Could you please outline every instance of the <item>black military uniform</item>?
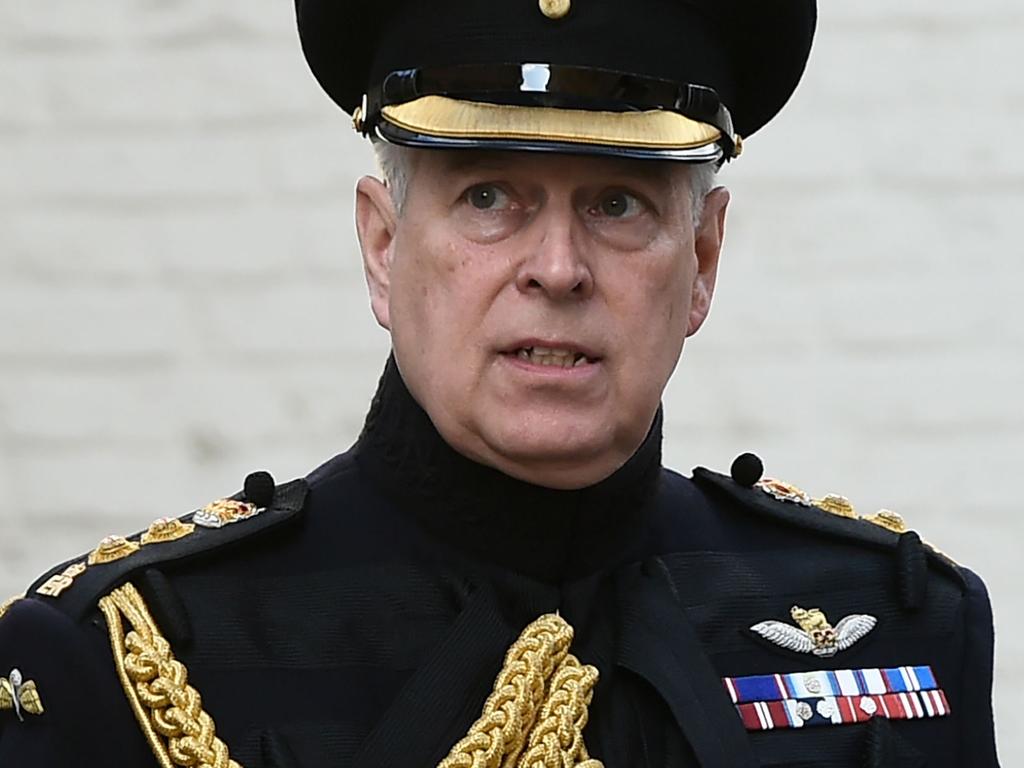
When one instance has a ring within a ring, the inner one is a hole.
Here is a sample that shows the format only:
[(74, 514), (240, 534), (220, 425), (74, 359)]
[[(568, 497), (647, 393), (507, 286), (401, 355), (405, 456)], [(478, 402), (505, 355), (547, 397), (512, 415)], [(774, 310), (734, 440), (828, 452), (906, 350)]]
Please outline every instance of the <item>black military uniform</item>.
[[(928, 546), (891, 511), (861, 518), (841, 496), (813, 500), (791, 485), (762, 478), (759, 459), (741, 456), (729, 477), (700, 468), (688, 479), (660, 467), (661, 413), (632, 459), (605, 481), (578, 491), (559, 491), (533, 486), (472, 462), (448, 447), (410, 394), (391, 360), (356, 446), (301, 480), (275, 487), (266, 473), (251, 475), (241, 493), (179, 519), (162, 519), (137, 536), (108, 538), (92, 552), (54, 568), (0, 614), (0, 766), (243, 766), (250, 768), (596, 767), (917, 766), (997, 767), (992, 720), (992, 621), (985, 589), (977, 577)], [(370, 6), (303, 0), (298, 9), (307, 54), (323, 84), (374, 136), (419, 145), (495, 144), (507, 148), (589, 151), (720, 162), (739, 151), (737, 128), (750, 133), (780, 107), (800, 75), (813, 27), (813, 3), (675, 2), (569, 2), (400, 4), (397, 17)], [(594, 72), (578, 65), (598, 61), (591, 33), (629, 30), (652, 33), (660, 48), (625, 44)], [(468, 95), (502, 109), (509, 130), (479, 140), (487, 116), (451, 107)], [(579, 113), (620, 106), (605, 125), (565, 122), (566, 101)], [(660, 110), (674, 114), (657, 141), (647, 139), (657, 125), (619, 125), (618, 116), (649, 118)], [(517, 109), (543, 109), (551, 136), (529, 137)], [(440, 29), (466, 44), (461, 50), (414, 44)], [(359, 78), (371, 88), (366, 100), (351, 98)], [(616, 145), (595, 135), (615, 130)]]
[[(699, 469), (690, 480), (660, 467), (660, 417), (636, 455), (608, 480), (582, 491), (553, 491), (522, 483), (466, 460), (445, 445), (390, 364), (357, 446), (300, 481), (270, 490), (251, 477), (248, 495), (266, 510), (220, 528), (199, 528), (178, 540), (146, 545), (114, 562), (91, 566), (55, 599), (38, 591), (68, 564), (41, 579), (0, 623), (0, 660), (34, 682), (44, 712), (0, 719), (0, 765), (153, 766), (153, 755), (131, 705), (146, 719), (191, 725), (194, 742), (178, 749), (216, 766), (218, 750), (247, 768), (416, 767), (437, 765), (478, 718), (507, 650), (530, 621), (555, 610), (575, 631), (571, 653), (600, 672), (584, 733), (588, 751), (608, 766), (996, 766), (991, 711), (992, 624), (986, 594), (978, 578), (922, 544), (918, 536), (801, 504), (798, 492), (777, 483), (754, 486), (749, 460), (736, 463), (738, 480)], [(866, 636), (832, 657), (782, 647), (750, 629), (770, 620), (788, 623), (793, 605), (822, 609), (828, 617), (871, 616), (876, 623)], [(888, 695), (847, 697), (863, 716), (839, 725), (822, 702), (839, 707), (824, 670), (858, 670), (857, 684), (866, 685), (868, 670), (880, 670)], [(800, 726), (748, 721), (751, 702), (770, 702), (769, 719), (785, 701), (791, 710), (812, 709)], [(144, 600), (161, 641), (133, 645), (126, 638), (147, 628), (128, 619)], [(142, 600), (123, 600), (126, 610), (98, 600), (123, 584), (132, 584)], [(777, 676), (793, 695), (765, 694), (764, 676)], [(867, 717), (868, 700), (880, 709), (888, 699), (892, 718)], [(154, 733), (157, 754), (170, 754), (171, 739)], [(895, 681), (914, 668), (918, 685)], [(942, 690), (925, 701), (915, 688)], [(125, 694), (141, 686), (148, 696)]]

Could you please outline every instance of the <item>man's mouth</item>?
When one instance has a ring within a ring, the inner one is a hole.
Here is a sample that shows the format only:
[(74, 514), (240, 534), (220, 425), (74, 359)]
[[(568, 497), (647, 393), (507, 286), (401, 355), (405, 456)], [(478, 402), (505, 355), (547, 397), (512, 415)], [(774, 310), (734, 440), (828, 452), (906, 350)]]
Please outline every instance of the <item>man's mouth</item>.
[(578, 367), (588, 363), (596, 362), (596, 359), (592, 359), (582, 352), (568, 349), (535, 346), (531, 347), (522, 347), (510, 353), (522, 361), (535, 365), (568, 368)]

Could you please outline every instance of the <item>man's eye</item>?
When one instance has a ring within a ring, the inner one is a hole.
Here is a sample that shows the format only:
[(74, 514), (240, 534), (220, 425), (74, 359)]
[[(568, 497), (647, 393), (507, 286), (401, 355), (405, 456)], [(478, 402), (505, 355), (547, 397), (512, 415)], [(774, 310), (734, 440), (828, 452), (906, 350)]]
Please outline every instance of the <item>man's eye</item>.
[(479, 184), (469, 189), (466, 194), (466, 198), (473, 207), (479, 210), (492, 210), (506, 208), (510, 202), (507, 194), (499, 187), (493, 184)]
[(615, 192), (607, 195), (599, 202), (596, 212), (611, 218), (620, 218), (637, 215), (643, 211), (643, 203), (635, 196), (625, 192)]

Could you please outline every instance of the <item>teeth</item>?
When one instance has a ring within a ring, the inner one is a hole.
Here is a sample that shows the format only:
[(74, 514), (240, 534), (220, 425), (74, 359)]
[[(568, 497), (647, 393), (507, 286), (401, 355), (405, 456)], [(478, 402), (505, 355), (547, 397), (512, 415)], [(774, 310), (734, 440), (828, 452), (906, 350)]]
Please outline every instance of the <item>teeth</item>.
[(555, 366), (565, 368), (577, 367), (587, 362), (585, 355), (570, 350), (539, 347), (523, 348), (516, 353), (518, 358), (536, 365), (547, 366)]

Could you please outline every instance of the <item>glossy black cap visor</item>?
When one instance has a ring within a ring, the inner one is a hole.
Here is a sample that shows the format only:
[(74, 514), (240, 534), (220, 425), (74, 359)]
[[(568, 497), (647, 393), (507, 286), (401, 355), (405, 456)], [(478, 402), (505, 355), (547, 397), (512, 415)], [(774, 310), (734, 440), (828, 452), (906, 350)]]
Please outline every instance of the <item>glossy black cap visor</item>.
[(713, 89), (605, 69), (538, 63), (523, 63), (407, 69), (392, 72), (368, 94), (357, 123), (361, 131), (399, 144), (430, 147), (488, 147), (504, 149), (552, 151), (698, 161), (729, 159), (739, 152), (729, 112)]

